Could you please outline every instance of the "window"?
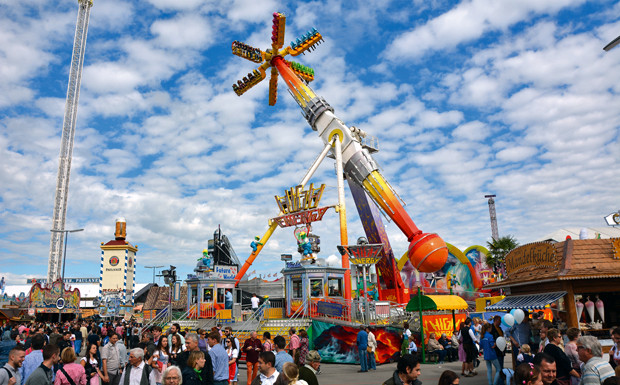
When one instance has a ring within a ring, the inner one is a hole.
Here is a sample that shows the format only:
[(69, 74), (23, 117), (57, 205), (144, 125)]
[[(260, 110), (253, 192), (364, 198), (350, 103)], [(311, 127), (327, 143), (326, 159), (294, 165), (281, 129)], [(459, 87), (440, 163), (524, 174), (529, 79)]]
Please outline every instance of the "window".
[(198, 293), (197, 288), (192, 288), (191, 291), (191, 303), (193, 304), (197, 303), (197, 301)]
[(323, 280), (321, 279), (310, 279), (310, 289), (311, 297), (322, 297), (323, 295)]
[(205, 288), (203, 291), (203, 302), (213, 302), (213, 289), (211, 288)]
[(292, 280), (292, 297), (295, 298), (303, 298), (303, 291), (302, 280), (300, 279), (294, 279), (296, 280)]
[(328, 281), (328, 295), (331, 296), (343, 296), (342, 283), (342, 278), (329, 278)]
[(224, 303), (225, 301), (225, 288), (218, 288), (217, 291), (217, 303)]

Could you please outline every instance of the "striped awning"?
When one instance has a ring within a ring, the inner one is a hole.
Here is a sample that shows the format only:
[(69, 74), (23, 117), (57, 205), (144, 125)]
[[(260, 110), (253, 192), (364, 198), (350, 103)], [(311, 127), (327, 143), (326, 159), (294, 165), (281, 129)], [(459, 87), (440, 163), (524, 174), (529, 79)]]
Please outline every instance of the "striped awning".
[(495, 310), (507, 310), (516, 309), (539, 310), (544, 309), (549, 304), (556, 301), (564, 296), (566, 294), (565, 290), (560, 292), (555, 292), (539, 294), (509, 296), (494, 304), (486, 307), (486, 311)]

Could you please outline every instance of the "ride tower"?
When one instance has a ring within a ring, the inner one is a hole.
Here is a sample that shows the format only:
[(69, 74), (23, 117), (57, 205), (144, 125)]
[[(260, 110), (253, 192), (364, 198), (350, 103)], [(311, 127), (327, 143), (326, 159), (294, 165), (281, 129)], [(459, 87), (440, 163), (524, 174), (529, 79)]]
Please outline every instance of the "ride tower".
[[(321, 97), (317, 95), (308, 85), (314, 78), (314, 70), (299, 63), (285, 60), (286, 55), (297, 56), (313, 49), (324, 40), (320, 33), (314, 28), (284, 48), (284, 39), (286, 18), (284, 14), (275, 12), (273, 16), (272, 42), (271, 48), (264, 51), (237, 41), (232, 42), (232, 53), (261, 65), (233, 86), (233, 90), (240, 96), (266, 78), (266, 71), (270, 68), (269, 95), (269, 105), (275, 105), (277, 98), (278, 75), (283, 78), (291, 94), (302, 110), (307, 122), (323, 141), (325, 147), (319, 158), (312, 166), (300, 184), (302, 189), (328, 152), (336, 159), (336, 173), (338, 184), (338, 204), (336, 208), (340, 218), (340, 237), (341, 245), (348, 245), (344, 192), (343, 173), (350, 185), (355, 185), (364, 192), (364, 198), (356, 201), (358, 209), (364, 199), (370, 200), (388, 217), (392, 220), (406, 236), (409, 243), (408, 257), (415, 268), (422, 272), (433, 272), (442, 268), (448, 258), (448, 251), (445, 242), (436, 234), (423, 233), (416, 225), (404, 209), (403, 202), (381, 173), (367, 146), (363, 145), (363, 139), (367, 136), (365, 132), (353, 126), (349, 127), (334, 114), (334, 109)], [(378, 274), (383, 277), (383, 284), (391, 286), (383, 295), (382, 299), (391, 299), (402, 303), (408, 300), (393, 254), (385, 252), (385, 243), (382, 256), (386, 261), (377, 265)], [(261, 240), (261, 247), (252, 253), (237, 276), (239, 280), (258, 254), (277, 226), (272, 219), (269, 228)], [(345, 299), (351, 299), (351, 282), (348, 255), (342, 254), (342, 265), (347, 271), (345, 282)], [(381, 239), (376, 225), (364, 226), (369, 240)]]
[[(88, 28), (90, 11), (93, 4), (93, 0), (78, 0), (79, 8), (77, 19), (66, 101), (62, 132), (58, 171), (53, 213), (52, 230), (65, 230), (65, 225), (67, 206), (71, 163), (77, 115), (80, 88)], [(52, 231), (51, 235), (47, 282), (53, 282), (61, 277), (63, 241), (62, 232)]]

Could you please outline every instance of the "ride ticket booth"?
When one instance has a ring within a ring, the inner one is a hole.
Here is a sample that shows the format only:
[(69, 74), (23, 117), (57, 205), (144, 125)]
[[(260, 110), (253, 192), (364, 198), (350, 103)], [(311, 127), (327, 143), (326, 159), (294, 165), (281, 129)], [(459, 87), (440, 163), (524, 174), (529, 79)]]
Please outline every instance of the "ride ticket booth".
[[(237, 317), (241, 316), (241, 309), (239, 303), (235, 301), (237, 294), (237, 290), (235, 287), (235, 277), (237, 273), (237, 266), (213, 266), (213, 269), (209, 271), (196, 271), (196, 274), (188, 274), (186, 282), (188, 287), (188, 300), (189, 318), (213, 318), (217, 315), (219, 319), (228, 319), (232, 320)], [(227, 308), (225, 299), (227, 290), (231, 292), (233, 300), (233, 304)]]
[(304, 305), (306, 308), (306, 314), (310, 314), (312, 308), (316, 306), (318, 302), (323, 302), (326, 300), (333, 300), (334, 303), (344, 303), (344, 283), (345, 271), (348, 269), (319, 265), (318, 263), (312, 264), (303, 264), (299, 262), (286, 262), (286, 268), (282, 270), (285, 281), (285, 291), (287, 300), (286, 307), (286, 314), (289, 318)]

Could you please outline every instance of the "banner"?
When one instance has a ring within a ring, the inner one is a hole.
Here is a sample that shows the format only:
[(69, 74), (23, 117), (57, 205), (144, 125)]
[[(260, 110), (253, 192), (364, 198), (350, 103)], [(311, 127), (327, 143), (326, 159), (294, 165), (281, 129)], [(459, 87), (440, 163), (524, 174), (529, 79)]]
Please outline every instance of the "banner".
[[(425, 338), (427, 340), (431, 333), (435, 333), (437, 340), (444, 332), (449, 339), (452, 336), (454, 328), (452, 314), (444, 314), (442, 315), (427, 315), (423, 316), (423, 323)], [(461, 323), (466, 319), (466, 314), (455, 314), (456, 328), (458, 332)]]

